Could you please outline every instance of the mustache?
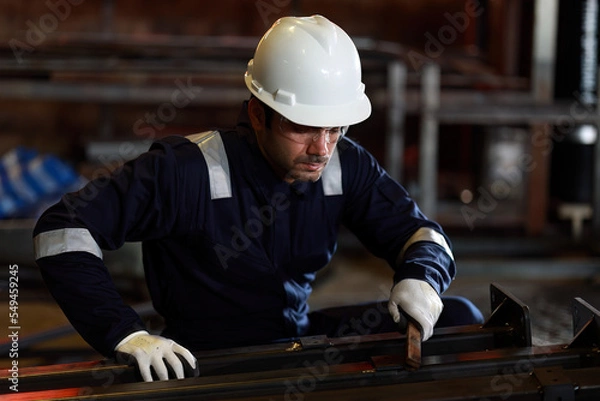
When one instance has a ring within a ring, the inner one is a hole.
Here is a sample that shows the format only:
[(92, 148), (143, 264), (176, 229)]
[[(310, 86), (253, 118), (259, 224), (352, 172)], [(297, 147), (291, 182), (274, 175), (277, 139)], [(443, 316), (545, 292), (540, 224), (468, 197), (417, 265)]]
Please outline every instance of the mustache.
[(298, 163), (320, 163), (324, 164), (328, 162), (330, 157), (326, 156), (310, 155), (308, 156), (304, 156), (300, 157), (295, 161)]

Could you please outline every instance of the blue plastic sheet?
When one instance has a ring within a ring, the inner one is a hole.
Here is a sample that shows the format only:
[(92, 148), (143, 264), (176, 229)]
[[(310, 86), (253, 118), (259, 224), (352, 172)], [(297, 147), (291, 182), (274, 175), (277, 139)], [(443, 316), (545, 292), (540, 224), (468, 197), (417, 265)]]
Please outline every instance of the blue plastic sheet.
[(50, 205), (56, 202), (64, 193), (76, 190), (83, 186), (85, 181), (69, 164), (52, 155), (42, 155), (35, 150), (23, 147), (17, 147), (6, 153), (0, 159), (0, 219), (19, 218), (36, 218)]

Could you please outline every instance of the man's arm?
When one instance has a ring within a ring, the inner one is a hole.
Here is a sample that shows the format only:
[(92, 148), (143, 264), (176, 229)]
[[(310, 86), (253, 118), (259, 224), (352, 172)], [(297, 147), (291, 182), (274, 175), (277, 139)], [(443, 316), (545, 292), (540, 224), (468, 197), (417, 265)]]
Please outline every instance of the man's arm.
[[(168, 146), (127, 164), (108, 179), (93, 181), (79, 192), (65, 195), (61, 201), (47, 210), (40, 218), (34, 230), (34, 245), (37, 262), (50, 291), (72, 324), (89, 344), (105, 356), (114, 356), (116, 350), (137, 355), (137, 361), (149, 351), (143, 348), (149, 342), (140, 340), (145, 338), (133, 333), (147, 334), (139, 316), (121, 298), (102, 259), (102, 249), (117, 249), (127, 240), (141, 240), (169, 234), (176, 218), (176, 188), (172, 188), (170, 181), (177, 181), (177, 173)], [(163, 347), (157, 347), (165, 356), (174, 349), (172, 341)], [(153, 360), (146, 358), (144, 363), (163, 363), (162, 357)], [(194, 357), (189, 354), (184, 358), (189, 360)]]
[(395, 282), (408, 278), (413, 278), (426, 281), (439, 293), (444, 292), (456, 274), (449, 240), (439, 225), (425, 216), (405, 189), (385, 172), (370, 153), (351, 141), (344, 140), (339, 146), (343, 170), (343, 187), (345, 199), (343, 222), (375, 256), (385, 259), (395, 272)]
[(372, 155), (362, 148), (350, 142), (343, 145), (341, 154), (344, 168), (344, 191), (346, 198), (344, 223), (374, 255), (385, 259), (394, 270), (394, 285), (390, 300), (390, 310), (395, 320), (400, 318), (398, 307), (420, 324), (424, 339), (429, 337), (442, 309), (442, 305), (439, 295), (446, 290), (455, 275), (456, 269), (449, 240), (439, 225), (425, 216), (405, 189), (382, 169)]
[[(78, 332), (92, 347), (105, 356), (114, 356), (114, 348), (121, 339), (134, 332), (146, 329), (136, 311), (124, 303), (112, 281), (106, 267), (100, 258), (83, 251), (74, 251), (40, 258), (36, 260), (43, 278), (50, 292), (73, 326)], [(36, 255), (44, 246), (43, 233), (36, 235)]]
[[(135, 311), (124, 303), (111, 280), (106, 268), (100, 259), (83, 251), (75, 251), (52, 256), (45, 256), (37, 260), (43, 277), (50, 291), (70, 321), (83, 338), (94, 348), (103, 355), (116, 358), (119, 362), (136, 366), (144, 381), (168, 380), (170, 368), (175, 378), (193, 377), (199, 374), (198, 364), (194, 356), (186, 349), (171, 340), (149, 334)], [(45, 247), (44, 233), (36, 235), (36, 254), (43, 252)], [(157, 376), (152, 376), (151, 367)]]

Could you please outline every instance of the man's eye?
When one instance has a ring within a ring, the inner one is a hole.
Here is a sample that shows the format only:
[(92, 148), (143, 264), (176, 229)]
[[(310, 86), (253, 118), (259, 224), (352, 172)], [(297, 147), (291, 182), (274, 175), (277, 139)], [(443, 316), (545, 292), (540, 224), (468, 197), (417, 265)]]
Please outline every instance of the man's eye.
[(293, 132), (302, 134), (305, 133), (309, 133), (310, 131), (310, 129), (308, 127), (295, 124), (290, 124), (291, 129)]
[(297, 127), (297, 132), (303, 134), (311, 134), (313, 133), (313, 129), (309, 128), (311, 127), (306, 127), (301, 126)]

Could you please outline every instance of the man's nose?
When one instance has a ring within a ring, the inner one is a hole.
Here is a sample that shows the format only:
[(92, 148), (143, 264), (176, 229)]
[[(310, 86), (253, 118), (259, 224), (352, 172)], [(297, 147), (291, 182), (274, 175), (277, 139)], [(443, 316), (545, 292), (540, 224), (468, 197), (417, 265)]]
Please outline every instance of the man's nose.
[(330, 151), (329, 148), (330, 144), (328, 144), (328, 134), (326, 131), (322, 131), (318, 136), (318, 137), (311, 142), (308, 149), (308, 153), (323, 156), (328, 156)]

